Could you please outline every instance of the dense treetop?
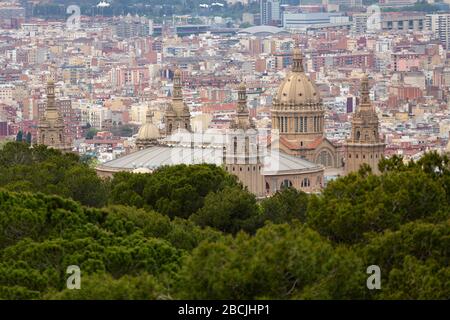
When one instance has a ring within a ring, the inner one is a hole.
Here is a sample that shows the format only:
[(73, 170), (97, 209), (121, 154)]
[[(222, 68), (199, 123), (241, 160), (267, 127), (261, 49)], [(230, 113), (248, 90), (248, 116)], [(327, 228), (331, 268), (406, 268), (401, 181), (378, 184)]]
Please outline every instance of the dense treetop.
[[(94, 170), (75, 155), (62, 153), (42, 146), (29, 147), (26, 143), (7, 143), (0, 151), (0, 299), (307, 299), (450, 299), (450, 171), (448, 158), (434, 153), (427, 154), (417, 162), (404, 163), (398, 156), (380, 162), (381, 175), (373, 175), (365, 165), (357, 172), (330, 182), (320, 195), (310, 195), (288, 188), (267, 199), (258, 200), (230, 175), (219, 167), (206, 165), (162, 167), (151, 174), (120, 173), (107, 180), (98, 178)], [(82, 271), (81, 290), (66, 290), (66, 267), (77, 264)], [(366, 268), (376, 264), (381, 267), (382, 290), (368, 290), (366, 286)]]

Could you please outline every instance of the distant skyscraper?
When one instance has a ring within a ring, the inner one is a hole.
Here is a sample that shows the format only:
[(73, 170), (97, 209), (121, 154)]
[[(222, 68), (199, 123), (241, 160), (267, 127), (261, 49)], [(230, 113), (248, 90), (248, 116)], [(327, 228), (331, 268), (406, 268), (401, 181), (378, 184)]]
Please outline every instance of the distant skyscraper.
[(278, 25), (281, 21), (281, 15), (280, 0), (260, 0), (260, 17), (261, 25)]
[(441, 43), (447, 51), (450, 49), (450, 14), (446, 13), (444, 14), (430, 14), (426, 16), (426, 25), (427, 29), (433, 32), (436, 38), (440, 40)]

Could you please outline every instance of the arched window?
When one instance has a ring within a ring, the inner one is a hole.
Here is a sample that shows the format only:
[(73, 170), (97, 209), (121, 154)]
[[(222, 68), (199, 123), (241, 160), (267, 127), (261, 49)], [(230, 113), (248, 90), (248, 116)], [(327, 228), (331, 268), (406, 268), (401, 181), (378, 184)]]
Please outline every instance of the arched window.
[(304, 178), (301, 184), (302, 187), (309, 187), (310, 185), (310, 180), (308, 178)]
[(291, 181), (287, 179), (285, 179), (281, 184), (281, 189), (288, 188), (288, 187), (292, 187), (292, 185), (293, 185)]
[(356, 134), (356, 140), (359, 140), (360, 138), (360, 131), (357, 131)]
[(333, 166), (333, 162), (331, 153), (327, 150), (322, 150), (318, 155), (316, 163), (321, 164), (325, 167), (331, 167)]

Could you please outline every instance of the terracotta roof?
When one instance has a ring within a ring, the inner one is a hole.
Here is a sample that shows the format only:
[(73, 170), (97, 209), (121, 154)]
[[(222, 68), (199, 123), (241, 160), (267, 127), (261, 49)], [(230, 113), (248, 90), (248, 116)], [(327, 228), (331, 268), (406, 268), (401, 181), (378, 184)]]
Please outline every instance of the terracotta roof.
[(308, 148), (315, 149), (321, 144), (324, 139), (323, 135), (322, 137), (317, 138), (305, 147)]

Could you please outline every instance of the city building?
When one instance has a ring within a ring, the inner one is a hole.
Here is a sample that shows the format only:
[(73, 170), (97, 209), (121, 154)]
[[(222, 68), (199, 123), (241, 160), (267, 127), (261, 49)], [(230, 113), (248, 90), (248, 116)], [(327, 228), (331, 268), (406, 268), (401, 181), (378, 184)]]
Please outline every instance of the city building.
[(337, 23), (344, 22), (348, 22), (349, 18), (342, 15), (342, 13), (330, 13), (326, 12), (310, 13), (293, 13), (285, 12), (283, 15), (283, 27), (286, 29), (301, 29), (305, 30), (312, 26), (332, 24)]
[(430, 14), (426, 15), (426, 25), (427, 29), (434, 33), (435, 38), (439, 40), (446, 50), (450, 50), (450, 14), (446, 13), (440, 14)]
[(260, 0), (260, 19), (261, 25), (267, 25), (278, 26), (281, 22), (281, 13), (280, 0)]

